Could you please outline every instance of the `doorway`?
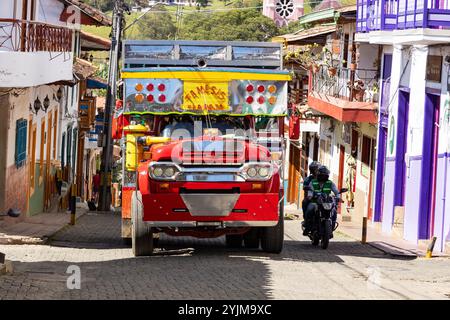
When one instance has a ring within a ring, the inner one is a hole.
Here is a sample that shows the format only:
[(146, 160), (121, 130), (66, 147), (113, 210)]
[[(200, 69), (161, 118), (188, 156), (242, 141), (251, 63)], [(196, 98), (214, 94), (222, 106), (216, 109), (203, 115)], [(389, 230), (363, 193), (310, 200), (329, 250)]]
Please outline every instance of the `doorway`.
[(387, 128), (383, 126), (380, 126), (379, 131), (377, 153), (378, 151), (377, 160), (377, 165), (376, 180), (375, 193), (374, 216), (374, 222), (382, 222), (383, 212), (384, 186), (385, 164), (386, 149), (387, 139)]
[(405, 156), (407, 150), (409, 111), (409, 92), (401, 90), (399, 92), (399, 102), (397, 118), (397, 130), (398, 130), (396, 142), (395, 176), (394, 187), (395, 192), (394, 197), (394, 206), (404, 206), (405, 202), (406, 165)]
[(419, 225), (419, 239), (429, 239), (433, 234), (435, 210), (436, 183), (438, 148), (439, 122), (439, 113), (440, 99), (439, 95), (430, 94), (426, 94), (425, 104), (424, 121), (423, 141), (422, 162), (421, 188)]
[(375, 184), (374, 222), (381, 222), (383, 217), (384, 186), (384, 182), (386, 154), (387, 138), (388, 128), (387, 130), (388, 122), (388, 110), (390, 90), (390, 80), (392, 68), (392, 54), (383, 54), (383, 61), (382, 90), (380, 107), (380, 121), (378, 135), (377, 158)]

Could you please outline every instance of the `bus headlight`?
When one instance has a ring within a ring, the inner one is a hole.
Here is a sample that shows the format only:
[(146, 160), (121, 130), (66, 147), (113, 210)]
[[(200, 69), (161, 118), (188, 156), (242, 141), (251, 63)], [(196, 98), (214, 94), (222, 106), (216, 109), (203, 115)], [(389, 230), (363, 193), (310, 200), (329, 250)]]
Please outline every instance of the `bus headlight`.
[(171, 162), (154, 162), (149, 165), (149, 177), (155, 180), (175, 180), (178, 175), (180, 171), (179, 167), (175, 164)]
[(258, 173), (260, 177), (264, 178), (268, 176), (269, 174), (269, 169), (266, 167), (261, 167), (260, 169), (259, 167)]
[(253, 162), (249, 163), (246, 163), (243, 168), (242, 173), (243, 177), (244, 175), (245, 180), (254, 181), (265, 181), (270, 179), (273, 173), (273, 167), (271, 163), (265, 162)]
[(256, 176), (257, 174), (257, 169), (253, 167), (249, 167), (251, 168), (248, 168), (247, 173), (248, 176), (252, 178)]
[(164, 176), (167, 177), (172, 177), (175, 173), (175, 169), (173, 167), (169, 167), (165, 169), (164, 172)]

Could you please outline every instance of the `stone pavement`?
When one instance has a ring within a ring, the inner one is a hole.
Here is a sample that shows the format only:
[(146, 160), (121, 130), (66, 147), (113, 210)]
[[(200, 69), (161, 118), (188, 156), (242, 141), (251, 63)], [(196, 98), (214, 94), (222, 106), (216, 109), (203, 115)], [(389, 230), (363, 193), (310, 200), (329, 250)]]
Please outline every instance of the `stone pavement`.
[[(0, 245), (0, 251), (5, 252), (14, 265), (14, 274), (0, 276), (0, 299), (446, 299), (450, 298), (450, 259), (442, 258), (425, 259), (413, 257), (394, 257), (368, 245), (363, 245), (341, 233), (336, 233), (327, 250), (312, 246), (306, 238), (300, 235), (300, 220), (285, 220), (285, 247), (280, 255), (266, 253), (256, 250), (226, 248), (224, 238), (208, 239), (161, 237), (157, 253), (151, 257), (133, 257), (130, 248), (122, 244), (120, 237), (120, 215), (87, 213), (76, 224), (60, 231), (45, 245)], [(81, 273), (81, 288), (72, 290), (67, 288), (68, 266), (79, 266)]]

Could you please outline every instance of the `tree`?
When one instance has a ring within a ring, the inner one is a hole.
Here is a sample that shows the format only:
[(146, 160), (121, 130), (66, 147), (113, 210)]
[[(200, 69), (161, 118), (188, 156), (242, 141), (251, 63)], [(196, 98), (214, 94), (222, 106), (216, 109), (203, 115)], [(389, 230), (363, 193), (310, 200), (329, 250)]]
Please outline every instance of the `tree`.
[(132, 34), (126, 37), (132, 39), (149, 39), (162, 40), (173, 39), (176, 33), (177, 28), (174, 22), (170, 13), (163, 7), (158, 7), (158, 13), (153, 13), (149, 12), (137, 23), (138, 27), (138, 34)]
[(235, 40), (240, 41), (269, 41), (274, 36), (278, 34), (278, 29), (272, 20), (262, 15), (260, 9), (250, 9), (246, 10), (238, 10), (234, 11), (206, 13), (202, 12), (187, 14), (183, 20), (182, 27), (180, 31), (180, 39), (197, 40), (218, 40), (231, 41)]

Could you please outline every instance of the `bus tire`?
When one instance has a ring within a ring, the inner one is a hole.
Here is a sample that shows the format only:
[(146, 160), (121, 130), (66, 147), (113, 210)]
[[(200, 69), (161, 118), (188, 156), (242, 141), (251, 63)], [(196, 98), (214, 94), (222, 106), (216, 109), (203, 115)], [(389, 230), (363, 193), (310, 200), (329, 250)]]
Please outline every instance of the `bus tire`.
[(279, 212), (279, 220), (277, 225), (272, 227), (265, 227), (262, 232), (261, 241), (261, 246), (263, 250), (268, 253), (273, 253), (280, 254), (283, 248), (284, 236), (284, 210), (281, 204)]
[(145, 225), (143, 221), (143, 213), (142, 196), (139, 191), (134, 191), (132, 195), (131, 214), (132, 212), (132, 249), (134, 256), (147, 256), (152, 255), (154, 246), (153, 243), (153, 234), (150, 228)]

